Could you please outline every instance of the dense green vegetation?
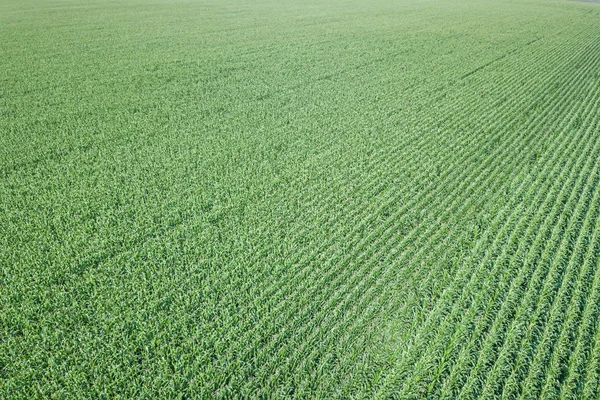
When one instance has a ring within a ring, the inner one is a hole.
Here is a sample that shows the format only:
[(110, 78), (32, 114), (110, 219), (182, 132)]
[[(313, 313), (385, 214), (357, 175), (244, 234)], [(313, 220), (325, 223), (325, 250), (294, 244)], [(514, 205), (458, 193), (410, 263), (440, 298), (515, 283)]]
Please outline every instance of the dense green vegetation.
[(550, 0), (255, 1), (226, 0), (3, 0), (0, 9), (0, 398), (255, 398), (600, 398), (600, 4)]

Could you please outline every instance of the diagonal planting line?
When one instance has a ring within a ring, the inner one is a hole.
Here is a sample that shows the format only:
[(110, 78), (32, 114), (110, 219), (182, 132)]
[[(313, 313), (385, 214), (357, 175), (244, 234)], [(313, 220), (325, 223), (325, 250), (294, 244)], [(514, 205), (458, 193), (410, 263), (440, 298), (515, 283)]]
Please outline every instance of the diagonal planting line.
[(333, 296), (332, 297), (333, 299)]
[[(512, 304), (519, 299), (518, 294), (525, 283), (519, 284), (513, 284), (510, 292), (512, 295), (512, 301), (506, 301), (496, 319), (492, 331), (487, 340), (483, 348), (482, 353), (486, 360), (479, 358), (476, 369), (482, 370), (491, 366), (490, 364), (496, 355), (495, 350), (488, 354), (487, 350), (493, 349), (499, 345), (496, 341), (508, 327), (501, 324), (507, 319), (499, 316), (503, 313), (510, 315), (514, 312), (512, 307), (518, 307)], [(537, 261), (541, 258), (541, 262), (535, 262), (537, 266), (530, 285), (531, 289), (527, 290), (525, 297), (521, 297), (520, 305), (524, 301), (531, 302), (536, 292), (534, 289), (539, 287), (546, 278), (549, 271), (543, 267), (546, 263), (543, 261), (550, 256), (550, 251), (555, 248), (546, 243), (536, 240), (537, 244), (532, 249), (539, 248), (542, 242), (544, 251), (537, 256), (526, 256), (525, 260), (532, 259)], [(549, 243), (554, 243), (555, 246), (560, 246), (558, 226), (552, 221), (553, 231), (552, 236)], [(470, 378), (470, 388), (474, 390), (474, 385), (476, 381), (474, 378)], [(566, 221), (563, 213), (557, 222)], [(520, 333), (519, 330), (513, 330), (510, 334)], [(526, 266), (532, 265), (532, 263), (527, 262)], [(573, 199), (573, 193), (571, 193), (571, 199)]]
[[(594, 237), (598, 228), (598, 224), (592, 225), (600, 220), (600, 218), (588, 217), (585, 222), (588, 227), (586, 236), (580, 236), (579, 248), (581, 261), (575, 260), (570, 263), (581, 267), (573, 281), (566, 284), (564, 280), (561, 289), (565, 291), (574, 287), (574, 293), (568, 300), (568, 309), (566, 304), (553, 304), (552, 315), (546, 326), (552, 326), (552, 316), (557, 319), (556, 315), (563, 313), (564, 319), (564, 324), (558, 323), (558, 333), (553, 334), (555, 339), (558, 335), (557, 345), (552, 352), (551, 359), (547, 360), (549, 367), (546, 372), (546, 384), (541, 393), (548, 398), (565, 396), (563, 383), (567, 380), (571, 357), (576, 343), (579, 339), (576, 333), (577, 327), (582, 324), (581, 316), (589, 297), (593, 295), (589, 290), (594, 286), (589, 284), (595, 271), (591, 267), (592, 263), (586, 261), (593, 258), (593, 253), (597, 248), (594, 243)], [(600, 202), (597, 197), (600, 191), (596, 190), (591, 201), (591, 208), (598, 209)], [(555, 302), (562, 298), (559, 293)]]
[[(567, 228), (567, 232), (573, 232), (578, 241), (564, 239), (557, 251), (553, 260), (548, 260), (546, 264), (550, 264), (545, 286), (540, 296), (544, 299), (544, 293), (555, 296), (551, 314), (556, 316), (557, 301), (562, 297), (563, 291), (567, 289), (565, 284), (573, 272), (570, 268), (566, 271), (564, 278), (560, 267), (561, 257), (570, 257), (569, 265), (580, 265), (572, 260), (576, 257), (584, 239), (582, 226), (584, 217), (577, 217), (583, 215), (587, 217), (592, 211), (589, 206), (590, 195), (584, 191), (579, 200), (574, 216)], [(526, 319), (534, 314), (533, 306), (540, 308), (541, 304), (534, 305), (534, 297), (531, 302), (519, 309), (508, 330), (509, 334), (505, 340), (497, 361), (488, 377), (484, 391), (484, 395), (494, 396), (501, 391), (505, 379), (510, 368), (507, 364), (515, 364), (515, 358), (524, 354), (522, 345), (517, 347), (519, 343), (518, 337), (524, 333), (519, 327), (526, 324)], [(530, 348), (537, 343), (535, 339), (538, 335), (532, 334), (526, 344)], [(586, 191), (594, 187), (595, 182), (589, 183), (590, 179), (595, 179), (594, 176), (587, 176)], [(563, 282), (559, 290), (551, 289), (551, 282)], [(586, 120), (586, 132), (594, 133), (593, 125)], [(531, 321), (531, 326), (541, 326), (535, 317)], [(587, 111), (599, 104), (597, 103), (589, 102)], [(536, 314), (546, 315), (546, 311), (535, 311)], [(585, 175), (586, 170), (581, 170), (579, 175)], [(592, 160), (597, 156), (593, 154), (589, 156)], [(598, 168), (592, 162), (591, 168)], [(559, 278), (552, 279), (555, 274)], [(586, 112), (584, 114), (591, 115)]]
[[(544, 275), (540, 275), (544, 271), (546, 271), (544, 269), (540, 269), (541, 265), (539, 263), (536, 269), (536, 274), (538, 274), (533, 277), (537, 276), (531, 284), (530, 286), (536, 287), (535, 286), (535, 282), (537, 282), (535, 279), (539, 280), (543, 278)], [(538, 239), (534, 242), (534, 247), (531, 249), (541, 248), (542, 244), (545, 249), (546, 253), (546, 255), (549, 248), (544, 241), (542, 241)], [(498, 325), (501, 323), (502, 319), (501, 320), (498, 316), (496, 317), (494, 327), (492, 327), (493, 332), (494, 331), (505, 328), (501, 325)], [(491, 338), (496, 337), (493, 335), (488, 335), (488, 340), (486, 345), (484, 346), (488, 346), (492, 345)], [(502, 310), (507, 310), (501, 312), (508, 312), (510, 313), (511, 308), (507, 308), (510, 306), (510, 304), (506, 305), (503, 305)], [(483, 360), (478, 360), (478, 364), (483, 366), (484, 364)], [(554, 229), (554, 233), (555, 232), (553, 237), (557, 239), (556, 234), (556, 229)], [(516, 289), (520, 286), (512, 284), (514, 285), (511, 286)], [(532, 264), (530, 263), (526, 263), (525, 266), (532, 266)], [(520, 271), (524, 273), (525, 269), (521, 267)], [(531, 257), (525, 256), (525, 260), (530, 259), (531, 259)], [(518, 297), (514, 297), (513, 296), (514, 300), (518, 300)], [(488, 354), (484, 352), (486, 351), (482, 351), (482, 354)], [(519, 292), (515, 292), (511, 291), (511, 293), (517, 293)], [(524, 281), (521, 285), (522, 285), (526, 282)], [(546, 257), (547, 256), (541, 255), (542, 256)], [(490, 360), (486, 361), (484, 362), (490, 362), (488, 361)], [(530, 253), (531, 255), (531, 251), (530, 249)], [(507, 303), (511, 303), (509, 302), (507, 301)], [(485, 356), (489, 358), (487, 355)], [(533, 290), (530, 291), (533, 292)], [(502, 332), (502, 330), (499, 331)], [(548, 224), (547, 222), (546, 225)], [(544, 229), (543, 227), (542, 230)], [(527, 278), (522, 278), (525, 279)]]
[[(585, 371), (585, 362), (591, 350), (592, 343), (591, 338), (598, 320), (595, 316), (600, 315), (600, 271), (597, 267), (600, 251), (600, 241), (598, 237), (600, 233), (600, 217), (596, 222), (592, 237), (589, 242), (590, 245), (584, 261), (585, 272), (579, 282), (577, 290), (583, 297), (580, 303), (572, 302), (570, 309), (567, 313), (573, 329), (578, 328), (576, 333), (572, 333), (572, 330), (562, 330), (559, 342), (564, 347), (568, 347), (567, 364), (568, 368), (561, 385), (560, 398), (577, 398), (583, 385), (583, 375)], [(593, 282), (589, 293), (587, 289), (589, 280)], [(557, 350), (556, 355), (561, 355), (560, 350)], [(589, 275), (593, 275), (593, 279), (587, 278)], [(563, 360), (562, 366), (566, 365)]]

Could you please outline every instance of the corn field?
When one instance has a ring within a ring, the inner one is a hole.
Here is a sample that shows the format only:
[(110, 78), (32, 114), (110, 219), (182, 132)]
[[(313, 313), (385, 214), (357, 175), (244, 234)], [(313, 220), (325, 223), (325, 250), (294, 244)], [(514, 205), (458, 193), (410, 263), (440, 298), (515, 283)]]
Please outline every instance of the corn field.
[(599, 399), (600, 391), (600, 3), (559, 0), (327, 0), (123, 0), (3, 0), (0, 7), (0, 398), (127, 398), (286, 399), (290, 398), (447, 399)]

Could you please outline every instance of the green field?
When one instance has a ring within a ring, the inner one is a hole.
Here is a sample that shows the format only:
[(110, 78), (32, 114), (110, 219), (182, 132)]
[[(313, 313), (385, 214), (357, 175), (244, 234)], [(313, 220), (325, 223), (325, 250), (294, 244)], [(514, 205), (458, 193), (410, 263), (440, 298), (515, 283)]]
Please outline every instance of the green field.
[(0, 399), (59, 398), (324, 398), (428, 399), (523, 398), (600, 399), (600, 3), (559, 0), (122, 0), (1, 0), (0, 5)]

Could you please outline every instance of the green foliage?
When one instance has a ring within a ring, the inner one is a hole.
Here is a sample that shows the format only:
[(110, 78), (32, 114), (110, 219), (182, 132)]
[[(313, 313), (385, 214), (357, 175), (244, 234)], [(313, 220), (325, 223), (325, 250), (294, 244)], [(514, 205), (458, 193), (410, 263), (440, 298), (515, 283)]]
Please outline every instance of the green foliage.
[(0, 398), (518, 398), (600, 398), (600, 55), (600, 4), (552, 0), (450, 1), (322, 1), (70, 0), (9, 0), (0, 4), (0, 365)]

